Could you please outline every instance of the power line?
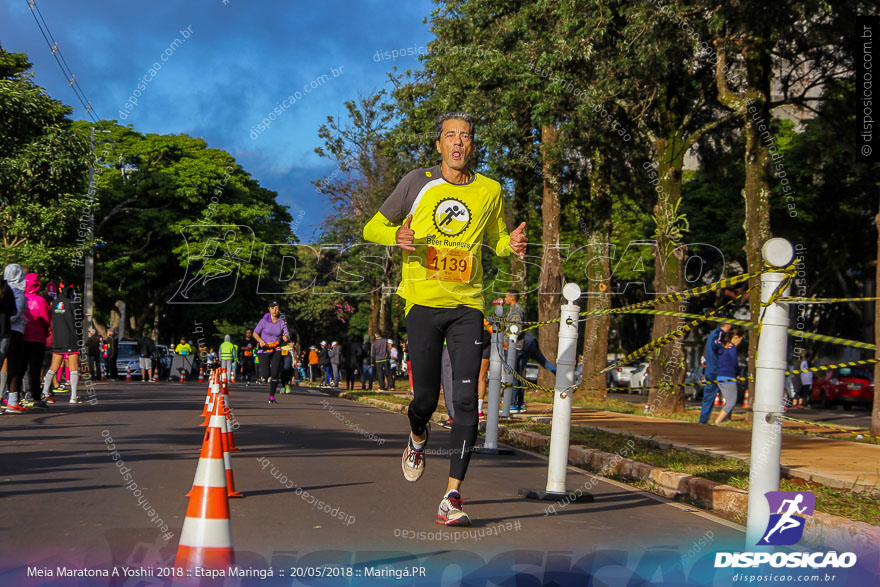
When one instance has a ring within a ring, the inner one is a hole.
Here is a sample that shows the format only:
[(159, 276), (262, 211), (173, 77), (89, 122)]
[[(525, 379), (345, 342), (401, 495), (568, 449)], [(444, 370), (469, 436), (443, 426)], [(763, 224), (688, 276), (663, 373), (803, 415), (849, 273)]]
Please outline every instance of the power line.
[(87, 114), (94, 122), (98, 122), (94, 109), (85, 94), (63, 55), (60, 48), (54, 38), (35, 0), (25, 0), (32, 15), (49, 49), (71, 88)]

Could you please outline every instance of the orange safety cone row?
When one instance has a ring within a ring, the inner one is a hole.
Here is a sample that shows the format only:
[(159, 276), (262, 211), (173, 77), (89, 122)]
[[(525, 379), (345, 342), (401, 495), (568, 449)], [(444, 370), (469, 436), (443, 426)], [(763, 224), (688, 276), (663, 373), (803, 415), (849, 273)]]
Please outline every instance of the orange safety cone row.
[(219, 384), (213, 376), (212, 380), (208, 388), (202, 414), (201, 414), (204, 419), (201, 425), (203, 427), (207, 427), (219, 392)]
[[(222, 394), (218, 394), (214, 404), (210, 418), (209, 429), (214, 428), (218, 429), (221, 434), (222, 447), (224, 462), (225, 478), (227, 490), (227, 496), (238, 498), (245, 496), (235, 490), (234, 476), (232, 469), (231, 458), (229, 446), (229, 433), (224, 412), (227, 412)], [(185, 495), (190, 496), (193, 490)]]
[(743, 409), (748, 409), (749, 405), (749, 391), (750, 390), (746, 389), (744, 394), (743, 405)]
[(235, 444), (233, 431), (231, 427), (231, 410), (229, 409), (230, 403), (230, 395), (227, 383), (226, 372), (224, 368), (221, 373), (221, 379), (220, 388), (224, 403), (226, 421), (229, 443), (229, 452), (240, 452), (240, 450)]
[(212, 569), (225, 569), (234, 564), (234, 553), (232, 544), (230, 518), (221, 428), (211, 426), (207, 429), (195, 475), (185, 519), (182, 528), (174, 567), (192, 569), (198, 567)]

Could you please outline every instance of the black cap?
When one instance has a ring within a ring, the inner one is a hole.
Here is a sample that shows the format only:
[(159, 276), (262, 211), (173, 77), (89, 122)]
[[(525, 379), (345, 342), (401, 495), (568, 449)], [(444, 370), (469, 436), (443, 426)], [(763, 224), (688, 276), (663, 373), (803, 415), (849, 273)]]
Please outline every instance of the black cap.
[(277, 300), (273, 300), (269, 302), (268, 307), (279, 306), (281, 306), (280, 305)]

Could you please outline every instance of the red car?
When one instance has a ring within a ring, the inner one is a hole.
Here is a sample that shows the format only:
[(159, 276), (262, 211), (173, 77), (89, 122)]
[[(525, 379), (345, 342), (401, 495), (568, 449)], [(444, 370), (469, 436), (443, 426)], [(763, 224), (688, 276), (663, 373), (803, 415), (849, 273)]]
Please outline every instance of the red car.
[(810, 405), (814, 407), (829, 408), (836, 404), (842, 404), (845, 409), (849, 409), (855, 404), (871, 405), (873, 401), (873, 378), (871, 372), (866, 369), (858, 367), (840, 367), (828, 371), (824, 377), (814, 377), (810, 399)]

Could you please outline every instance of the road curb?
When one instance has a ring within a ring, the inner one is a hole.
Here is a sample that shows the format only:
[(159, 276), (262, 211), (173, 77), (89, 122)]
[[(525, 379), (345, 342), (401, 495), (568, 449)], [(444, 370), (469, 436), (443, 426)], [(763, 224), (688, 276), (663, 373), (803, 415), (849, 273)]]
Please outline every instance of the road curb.
[[(704, 510), (729, 514), (746, 512), (748, 508), (748, 492), (731, 486), (692, 475), (680, 473), (581, 445), (570, 445), (569, 450), (569, 464), (599, 475), (616, 475), (649, 483), (649, 491), (670, 499), (688, 497), (700, 503)], [(866, 555), (875, 551), (875, 545), (880, 543), (880, 528), (866, 523), (816, 511), (813, 516), (807, 517), (802, 544), (842, 551), (847, 550)], [(537, 432), (509, 428), (499, 424), (499, 432), (510, 445), (528, 449), (541, 449), (549, 447), (550, 438)], [(407, 406), (372, 398), (366, 398), (340, 391), (323, 389), (324, 393), (400, 413), (407, 412)], [(440, 422), (446, 419), (435, 413), (431, 421)]]

